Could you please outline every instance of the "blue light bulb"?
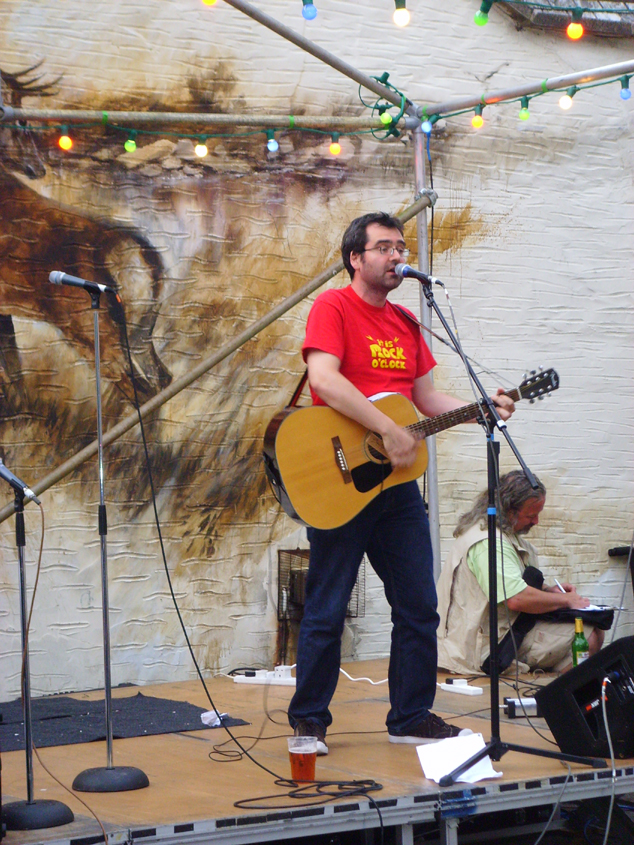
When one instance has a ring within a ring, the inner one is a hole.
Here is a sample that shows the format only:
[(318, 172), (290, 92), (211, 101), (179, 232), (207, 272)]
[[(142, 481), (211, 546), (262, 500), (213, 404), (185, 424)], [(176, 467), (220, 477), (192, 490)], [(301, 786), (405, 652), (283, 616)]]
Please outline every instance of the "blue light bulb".
[(628, 88), (622, 88), (620, 92), (620, 96), (623, 100), (627, 100), (631, 98), (631, 90)]
[(279, 145), (276, 139), (274, 138), (270, 138), (267, 142), (267, 148), (270, 152), (274, 152), (278, 151), (279, 147)]
[(421, 123), (421, 130), (426, 134), (427, 134), (431, 133), (432, 129), (432, 124), (430, 120), (426, 120)]
[(309, 20), (314, 20), (317, 15), (317, 9), (312, 2), (308, 2), (303, 4), (302, 13), (304, 19)]

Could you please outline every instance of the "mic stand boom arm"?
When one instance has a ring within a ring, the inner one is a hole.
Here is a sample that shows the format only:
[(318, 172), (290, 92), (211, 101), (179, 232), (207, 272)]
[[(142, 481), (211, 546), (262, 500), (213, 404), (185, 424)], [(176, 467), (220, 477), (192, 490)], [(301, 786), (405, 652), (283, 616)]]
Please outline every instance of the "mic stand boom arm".
[(503, 434), (532, 488), (538, 490), (538, 484), (509, 435), (506, 424), (500, 417), (493, 402), (484, 389), (467, 357), (434, 299), (431, 280), (421, 282), (428, 306), (434, 310), (452, 343), (462, 359), (470, 379), (481, 395), (481, 413), (477, 419), (486, 432), (487, 442), (488, 497), (487, 525), (488, 541), (490, 672), (490, 715), (491, 739), (482, 750), (439, 780), (441, 786), (452, 785), (466, 771), (477, 762), (487, 756), (496, 762), (508, 751), (514, 751), (578, 763), (596, 768), (605, 768), (607, 763), (603, 759), (586, 758), (501, 742), (500, 731), (499, 697), (498, 636), (496, 528), (496, 511), (499, 445), (494, 439), (494, 433), (496, 428)]

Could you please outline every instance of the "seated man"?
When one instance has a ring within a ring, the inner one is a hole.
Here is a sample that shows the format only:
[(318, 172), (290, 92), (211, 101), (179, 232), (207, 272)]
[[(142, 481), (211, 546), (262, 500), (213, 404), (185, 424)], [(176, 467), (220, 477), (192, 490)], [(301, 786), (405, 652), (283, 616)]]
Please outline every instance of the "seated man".
[[(544, 506), (546, 491), (540, 481), (534, 491), (521, 471), (513, 471), (500, 478), (500, 510), (497, 515), (497, 529), (503, 532), (502, 551), (497, 543), (497, 570), (499, 670), (504, 671), (515, 657), (516, 648), (518, 662), (533, 668), (563, 672), (571, 667), (571, 647), (574, 636), (574, 611), (588, 607), (589, 600), (579, 595), (570, 583), (546, 587), (537, 566), (537, 551), (522, 537), (535, 525)], [(489, 598), (487, 518), (488, 492), (484, 491), (478, 498), (472, 510), (462, 515), (454, 532), (456, 538), (437, 584), (440, 621), (438, 632), (438, 666), (455, 673), (468, 674), (482, 671), (489, 672)], [(603, 629), (584, 624), (590, 654), (596, 653), (603, 644)], [(610, 620), (602, 625), (609, 629)], [(553, 621), (558, 615), (563, 621)]]

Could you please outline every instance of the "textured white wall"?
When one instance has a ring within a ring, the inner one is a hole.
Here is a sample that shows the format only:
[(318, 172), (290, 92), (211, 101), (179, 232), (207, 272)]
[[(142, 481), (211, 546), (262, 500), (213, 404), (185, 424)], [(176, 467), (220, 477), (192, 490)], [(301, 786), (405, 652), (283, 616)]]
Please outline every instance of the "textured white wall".
[[(618, 597), (625, 574), (624, 559), (607, 559), (607, 548), (630, 541), (634, 498), (632, 431), (633, 393), (632, 168), (634, 105), (618, 98), (618, 84), (579, 92), (569, 113), (560, 111), (555, 94), (533, 100), (528, 123), (517, 121), (518, 104), (487, 107), (482, 131), (472, 131), (467, 115), (437, 125), (431, 143), (441, 240), (437, 240), (433, 272), (447, 283), (465, 351), (501, 377), (484, 375), (486, 386), (518, 385), (523, 371), (542, 363), (558, 370), (562, 388), (546, 402), (520, 405), (509, 429), (525, 459), (550, 491), (541, 525), (533, 533), (548, 572), (575, 582), (596, 600)], [(15, 71), (43, 58), (50, 77), (63, 72), (60, 95), (49, 104), (86, 106), (104, 96), (119, 97), (122, 108), (144, 107), (153, 97), (175, 106), (188, 103), (188, 80), (213, 76), (219, 89), (230, 80), (222, 102), (235, 111), (334, 114), (360, 113), (355, 84), (219, 1), (212, 9), (194, 0), (165, 3), (158, 0), (87, 7), (76, 0), (36, 3), (6, 0), (0, 9), (4, 69)], [(320, 0), (317, 21), (304, 24), (300, 2), (269, 1), (265, 10), (370, 75), (390, 71), (390, 80), (418, 104), (487, 91), (630, 59), (632, 42), (589, 38), (573, 45), (556, 34), (516, 30), (511, 21), (494, 9), (484, 30), (471, 23), (478, 3), (416, 3), (410, 28), (398, 31), (391, 23), (389, 0), (368, 0), (363, 5)], [(275, 645), (276, 550), (303, 542), (302, 533), (267, 498), (255, 517), (226, 526), (208, 563), (198, 551), (186, 552), (181, 527), (163, 511), (168, 554), (178, 558), (177, 590), (195, 643), (204, 654), (208, 670), (271, 663)], [(70, 481), (45, 495), (49, 520), (42, 587), (31, 637), (34, 693), (102, 685), (98, 540), (93, 527), (96, 489), (85, 481)], [(110, 553), (114, 683), (172, 680), (193, 675), (166, 589), (149, 509), (143, 509), (132, 523), (119, 521), (111, 510)], [(350, 174), (336, 194), (295, 200), (294, 244), (306, 230), (304, 249), (281, 254), (284, 267), (302, 277), (298, 260), (307, 255), (316, 270), (327, 264), (350, 217), (378, 207), (396, 211), (411, 202), (414, 191), (411, 151), (405, 140), (382, 145), (366, 140), (353, 156), (346, 140)], [(457, 518), (486, 482), (485, 444), (479, 428), (462, 426), (438, 437), (443, 556)], [(147, 226), (171, 261), (174, 287), (187, 276), (206, 238), (196, 205), (147, 209), (142, 190), (137, 197), (119, 196), (122, 219)], [(13, 521), (0, 525), (3, 566), (0, 572), (0, 700), (15, 696), (19, 686), (19, 637)], [(379, 583), (368, 571), (366, 617), (350, 623), (344, 642), (345, 654), (361, 659), (388, 653), (389, 616)], [(193, 388), (178, 415), (167, 407), (162, 417), (178, 437), (195, 430), (191, 418), (218, 383), (236, 376), (229, 364)], [(435, 344), (437, 384), (468, 399), (470, 392), (459, 362)], [(274, 373), (281, 349), (291, 371), (300, 370), (297, 354), (305, 307), (288, 319), (289, 333), (262, 365)], [(81, 175), (61, 173), (46, 190), (66, 196), (81, 189)], [(294, 374), (259, 401), (273, 412), (290, 395)], [(176, 373), (188, 365), (187, 348), (174, 350), (166, 336), (165, 350)], [(29, 561), (35, 557), (37, 518), (28, 511)], [(418, 289), (408, 282), (397, 298), (417, 309)], [(503, 443), (502, 467), (514, 469), (515, 461)], [(633, 608), (631, 584), (626, 586), (626, 606)], [(279, 179), (292, 179), (297, 159)], [(629, 612), (619, 634), (632, 631)], [(272, 284), (270, 306), (280, 298)]]

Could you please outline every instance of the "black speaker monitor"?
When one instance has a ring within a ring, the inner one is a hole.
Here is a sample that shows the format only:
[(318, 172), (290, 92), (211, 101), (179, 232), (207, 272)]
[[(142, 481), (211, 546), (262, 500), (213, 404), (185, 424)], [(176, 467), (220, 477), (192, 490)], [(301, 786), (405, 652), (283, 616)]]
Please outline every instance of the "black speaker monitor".
[(615, 757), (620, 759), (634, 757), (634, 635), (615, 641), (576, 667), (565, 673), (540, 690), (535, 696), (538, 707), (546, 721), (561, 751), (575, 755), (609, 757), (610, 753), (603, 715), (601, 698), (603, 677), (609, 677), (611, 682), (607, 685), (606, 702), (607, 720)]

